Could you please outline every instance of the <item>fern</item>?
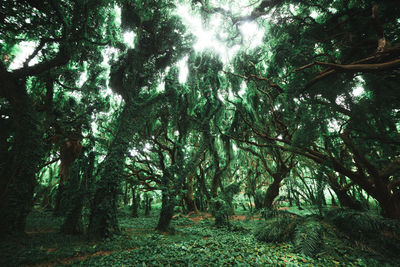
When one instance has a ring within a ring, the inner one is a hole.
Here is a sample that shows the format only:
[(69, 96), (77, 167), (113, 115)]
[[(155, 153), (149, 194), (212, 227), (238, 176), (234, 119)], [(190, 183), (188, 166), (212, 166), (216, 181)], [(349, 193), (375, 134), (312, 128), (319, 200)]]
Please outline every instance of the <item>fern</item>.
[(281, 242), (290, 241), (294, 233), (297, 221), (296, 219), (288, 216), (281, 217), (276, 217), (268, 220), (260, 224), (256, 230), (254, 235), (259, 241), (270, 242)]
[(310, 220), (306, 220), (297, 226), (295, 232), (294, 238), (294, 242), (295, 248), (297, 252), (302, 253), (307, 256), (313, 257), (320, 251), (323, 229), (319, 221)]
[(388, 227), (387, 219), (386, 219), (371, 212), (363, 212), (351, 210), (343, 209), (341, 210), (333, 210), (327, 213), (326, 218), (339, 228), (342, 231), (351, 236), (355, 238), (362, 239), (364, 236), (374, 232), (383, 230)]
[(326, 219), (336, 226), (339, 230), (354, 239), (360, 241), (363, 245), (371, 248), (381, 253), (396, 256), (400, 254), (400, 223), (397, 221), (385, 218), (371, 212), (363, 212), (344, 209), (339, 210), (332, 210), (326, 214)]
[(276, 217), (292, 217), (296, 215), (285, 210), (269, 209), (261, 209), (260, 212), (263, 218), (267, 220)]

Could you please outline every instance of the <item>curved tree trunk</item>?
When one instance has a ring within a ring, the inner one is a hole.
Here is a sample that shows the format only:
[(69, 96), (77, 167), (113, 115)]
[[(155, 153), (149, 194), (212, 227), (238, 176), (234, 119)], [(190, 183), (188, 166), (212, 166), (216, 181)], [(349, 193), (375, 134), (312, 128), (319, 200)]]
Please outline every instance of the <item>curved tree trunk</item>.
[(281, 181), (283, 180), (283, 176), (278, 175), (273, 177), (274, 178), (273, 183), (269, 186), (265, 195), (264, 202), (264, 207), (268, 209), (270, 209), (272, 208), (274, 199), (279, 195), (279, 190)]
[(327, 174), (328, 178), (328, 182), (331, 187), (335, 193), (341, 206), (356, 210), (363, 210), (361, 203), (356, 199), (350, 196), (347, 192), (348, 190), (340, 185), (337, 177), (330, 173), (331, 174)]

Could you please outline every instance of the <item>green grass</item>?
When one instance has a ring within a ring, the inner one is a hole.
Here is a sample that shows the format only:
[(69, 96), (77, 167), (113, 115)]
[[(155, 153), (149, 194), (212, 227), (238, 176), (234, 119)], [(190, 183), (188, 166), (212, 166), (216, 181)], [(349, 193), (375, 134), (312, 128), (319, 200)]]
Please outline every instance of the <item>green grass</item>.
[(35, 211), (29, 216), (27, 228), (30, 232), (27, 239), (21, 240), (4, 240), (0, 242), (1, 253), (0, 258), (0, 266), (30, 266), (38, 264), (49, 266), (214, 266), (230, 265), (239, 266), (343, 266), (395, 266), (400, 264), (399, 260), (391, 259), (358, 250), (348, 242), (340, 242), (335, 239), (327, 239), (332, 250), (330, 253), (313, 258), (297, 253), (292, 243), (268, 243), (258, 241), (253, 234), (255, 230), (261, 222), (256, 220), (233, 221), (230, 229), (213, 227), (213, 219), (207, 219), (195, 224), (187, 218), (178, 216), (171, 222), (175, 229), (175, 235), (165, 235), (158, 233), (154, 230), (158, 217), (158, 210), (153, 210), (149, 217), (130, 218), (128, 209), (123, 209), (120, 213), (119, 220), (123, 233), (114, 239), (96, 243), (86, 240), (85, 236), (73, 236), (63, 235), (58, 232), (62, 219), (53, 217), (48, 213)]

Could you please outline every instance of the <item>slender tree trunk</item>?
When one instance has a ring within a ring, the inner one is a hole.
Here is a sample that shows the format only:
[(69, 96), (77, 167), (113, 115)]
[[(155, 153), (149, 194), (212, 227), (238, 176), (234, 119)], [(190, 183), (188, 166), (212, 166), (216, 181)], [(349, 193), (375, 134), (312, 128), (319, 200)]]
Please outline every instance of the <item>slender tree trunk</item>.
[(149, 216), (151, 209), (151, 199), (147, 193), (146, 192), (144, 201), (145, 203), (145, 216)]
[(198, 209), (194, 198), (193, 191), (193, 175), (191, 174), (189, 174), (187, 178), (188, 178), (187, 187), (187, 192), (185, 196), (185, 199), (187, 207), (188, 212), (191, 212), (198, 213)]
[(131, 188), (132, 194), (132, 204), (131, 208), (132, 212), (132, 217), (136, 218), (139, 217), (138, 214), (138, 205), (139, 199), (137, 197), (136, 193), (136, 189), (133, 185)]
[(331, 190), (329, 188), (328, 190), (331, 197), (331, 204), (332, 206), (336, 206), (337, 205), (335, 199), (335, 198)]
[(127, 206), (128, 204), (128, 184), (126, 181), (124, 184), (124, 196), (123, 200), (124, 206)]
[(251, 199), (251, 197), (248, 193), (247, 197), (248, 195), (249, 203), (249, 207), (251, 213), (253, 210), (253, 205)]
[(293, 201), (292, 194), (291, 190), (292, 192), (292, 186), (290, 183), (290, 186), (288, 188), (288, 195), (289, 207), (292, 207), (293, 205)]

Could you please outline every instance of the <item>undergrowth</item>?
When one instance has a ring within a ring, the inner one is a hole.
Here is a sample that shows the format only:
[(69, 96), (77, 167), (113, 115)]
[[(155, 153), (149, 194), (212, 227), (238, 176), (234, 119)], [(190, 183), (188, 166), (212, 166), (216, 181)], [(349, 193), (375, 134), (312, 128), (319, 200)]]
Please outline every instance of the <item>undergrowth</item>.
[[(174, 235), (159, 234), (154, 229), (157, 224), (158, 217), (157, 210), (147, 217), (132, 218), (122, 211), (118, 216), (123, 233), (113, 239), (95, 243), (88, 241), (84, 235), (80, 236), (61, 235), (58, 231), (62, 221), (46, 213), (34, 212), (30, 215), (28, 229), (37, 229), (35, 233), (29, 233), (27, 239), (1, 241), (0, 266), (163, 266), (220, 266), (224, 265), (247, 266), (360, 266), (395, 266), (400, 264), (399, 260), (386, 258), (370, 251), (360, 249), (333, 223), (311, 216), (302, 217), (283, 212), (278, 213), (266, 220), (254, 220), (232, 221), (228, 227), (216, 228), (212, 218), (207, 218), (195, 223), (191, 220), (193, 216), (187, 217), (183, 215), (175, 217), (172, 222), (176, 230)], [(332, 217), (334, 221), (340, 220)]]

